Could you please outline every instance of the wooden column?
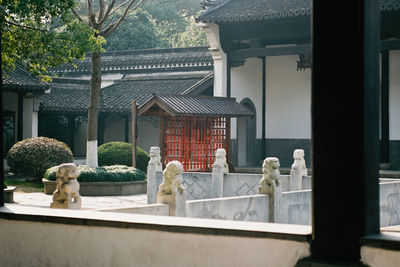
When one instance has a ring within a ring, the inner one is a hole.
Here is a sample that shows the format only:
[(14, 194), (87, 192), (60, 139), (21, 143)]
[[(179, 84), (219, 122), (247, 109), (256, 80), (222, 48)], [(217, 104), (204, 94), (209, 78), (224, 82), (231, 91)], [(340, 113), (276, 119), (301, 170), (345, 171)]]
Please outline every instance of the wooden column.
[(165, 118), (161, 113), (159, 116), (159, 142), (161, 158), (161, 162), (164, 169), (165, 163), (165, 150), (164, 143), (165, 125)]
[(18, 93), (18, 116), (17, 123), (18, 121), (17, 134), (17, 140), (19, 141), (23, 140), (23, 95), (22, 93)]
[(68, 134), (69, 146), (73, 154), (74, 154), (74, 143), (75, 125), (75, 115), (69, 115), (67, 116), (68, 122)]
[(339, 21), (337, 10), (333, 9), (322, 0), (313, 0), (313, 46), (312, 101), (312, 197), (313, 209), (311, 255), (313, 259), (328, 262), (358, 262), (360, 258), (360, 238), (365, 235), (379, 233), (379, 198), (378, 194), (379, 138), (379, 55), (378, 45), (380, 24), (379, 0), (358, 0), (346, 2), (346, 8), (341, 9)]
[(231, 65), (230, 61), (229, 57), (230, 58), (229, 54), (227, 54), (227, 75), (226, 82), (227, 90), (226, 88), (227, 95), (225, 96), (230, 97), (231, 97)]
[[(4, 163), (3, 148), (4, 150), (3, 143), (3, 129), (1, 129), (0, 132), (0, 141), (1, 139), (0, 146), (1, 157), (0, 160), (1, 160), (0, 165), (0, 207), (5, 205), (4, 204)], [(0, 102), (2, 105), (3, 93), (2, 95), (3, 90), (2, 67), (2, 58), (0, 55)], [(0, 119), (3, 120), (3, 110), (4, 109), (0, 108)], [(1, 37), (0, 40), (0, 54), (1, 56), (1, 49), (2, 45), (1, 42)], [(2, 37), (2, 31), (0, 26), (0, 34)], [(3, 123), (0, 124), (3, 125)]]
[(381, 135), (381, 158), (380, 163), (389, 163), (390, 161), (389, 157), (390, 153), (389, 134), (389, 51), (382, 51), (381, 76)]
[(132, 127), (131, 133), (132, 135), (132, 167), (136, 167), (136, 143), (137, 133), (136, 135), (137, 127), (137, 107), (136, 100), (132, 100)]
[[(226, 117), (226, 131), (227, 145), (227, 149), (226, 154), (227, 162), (230, 162), (231, 156), (231, 141), (231, 119), (230, 117)], [(215, 151), (214, 152), (215, 154)]]
[(261, 150), (261, 161), (263, 161), (266, 157), (266, 57), (263, 57), (262, 60), (262, 131)]

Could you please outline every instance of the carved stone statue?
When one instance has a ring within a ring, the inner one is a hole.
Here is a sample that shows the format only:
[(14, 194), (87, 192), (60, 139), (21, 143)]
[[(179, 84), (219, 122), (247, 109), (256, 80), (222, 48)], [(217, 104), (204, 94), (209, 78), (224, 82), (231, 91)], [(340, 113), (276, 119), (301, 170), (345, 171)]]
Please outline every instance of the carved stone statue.
[(160, 148), (156, 146), (154, 146), (150, 148), (150, 159), (148, 163), (147, 172), (147, 202), (148, 204), (152, 204), (156, 203), (157, 197), (157, 193), (158, 185), (156, 177), (156, 173), (162, 171), (162, 166), (160, 152)]
[(304, 158), (304, 150), (300, 149), (296, 149), (293, 154), (294, 162), (292, 165), (290, 173), (290, 191), (301, 190), (302, 188), (302, 177), (307, 175), (307, 170)]
[(162, 203), (169, 204), (170, 216), (185, 216), (186, 210), (186, 195), (185, 188), (181, 186), (183, 167), (179, 161), (170, 161), (166, 166), (163, 172), (163, 182), (160, 184), (157, 196), (157, 203)]
[(213, 165), (213, 169), (215, 168), (219, 168), (223, 169), (224, 174), (229, 172), (229, 168), (226, 159), (226, 153), (225, 149), (217, 149), (215, 156), (216, 155), (215, 161)]
[(301, 173), (301, 176), (307, 176), (307, 170), (304, 158), (304, 150), (302, 149), (296, 149), (293, 154), (294, 162), (292, 165), (292, 170), (297, 169), (299, 169)]
[(81, 209), (81, 197), (79, 193), (80, 186), (77, 180), (79, 173), (77, 167), (74, 163), (65, 163), (60, 165), (56, 174), (56, 189), (53, 195), (53, 201), (50, 206), (52, 208), (77, 209)]
[(161, 162), (160, 149), (159, 147), (151, 147), (150, 150), (150, 159), (148, 163), (148, 167), (147, 170), (149, 171), (150, 168), (155, 170), (156, 171), (162, 171), (162, 166)]
[(279, 179), (280, 173), (279, 168), (280, 166), (279, 159), (275, 157), (269, 157), (264, 160), (262, 167), (263, 176), (260, 182), (259, 191), (260, 194), (268, 194), (270, 195), (274, 193), (274, 191), (275, 187), (279, 186), (280, 182)]

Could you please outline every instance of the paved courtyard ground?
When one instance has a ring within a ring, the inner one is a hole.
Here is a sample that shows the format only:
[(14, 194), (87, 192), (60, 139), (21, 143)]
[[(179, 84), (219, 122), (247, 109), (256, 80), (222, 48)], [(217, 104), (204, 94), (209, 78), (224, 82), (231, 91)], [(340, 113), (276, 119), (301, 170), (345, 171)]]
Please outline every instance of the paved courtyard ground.
[[(110, 208), (118, 208), (147, 205), (147, 194), (138, 194), (140, 195), (120, 196), (105, 196), (101, 197), (95, 196), (82, 196), (82, 209), (91, 210)], [(28, 193), (18, 192), (14, 192), (14, 200), (15, 204), (40, 207), (50, 207), (50, 203), (52, 202), (52, 195), (47, 195), (40, 192)]]

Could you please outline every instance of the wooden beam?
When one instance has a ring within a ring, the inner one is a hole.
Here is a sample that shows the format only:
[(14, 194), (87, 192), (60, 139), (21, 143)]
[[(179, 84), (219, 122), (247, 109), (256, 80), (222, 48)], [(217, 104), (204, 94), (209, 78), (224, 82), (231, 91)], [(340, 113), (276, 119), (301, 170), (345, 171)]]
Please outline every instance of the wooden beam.
[(132, 167), (136, 167), (136, 142), (137, 118), (137, 107), (136, 100), (132, 100), (132, 131), (131, 129), (132, 133)]
[(395, 50), (400, 50), (400, 39), (394, 39), (392, 40), (384, 40), (380, 41), (380, 51)]
[(230, 57), (233, 62), (242, 61), (248, 58), (255, 57), (278, 56), (290, 55), (307, 54), (311, 54), (312, 50), (310, 44), (305, 44), (301, 45), (296, 45), (277, 47), (256, 48), (252, 48), (236, 50), (231, 52)]
[[(243, 62), (245, 59), (253, 57), (279, 56), (290, 55), (311, 54), (312, 50), (310, 44), (303, 44), (299, 45), (292, 45), (276, 47), (255, 48), (251, 48), (239, 49), (235, 50), (230, 53), (230, 62)], [(393, 50), (400, 50), (400, 39), (395, 39), (391, 40), (380, 40), (380, 51)]]

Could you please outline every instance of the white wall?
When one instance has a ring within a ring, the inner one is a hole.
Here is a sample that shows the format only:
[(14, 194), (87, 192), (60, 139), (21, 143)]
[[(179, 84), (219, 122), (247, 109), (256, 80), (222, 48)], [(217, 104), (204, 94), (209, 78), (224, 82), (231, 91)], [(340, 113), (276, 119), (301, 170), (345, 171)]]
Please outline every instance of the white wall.
[(23, 101), (23, 139), (35, 137), (39, 136), (38, 135), (38, 104), (40, 100), (40, 98), (24, 98)]
[[(257, 116), (256, 128), (257, 130), (256, 137), (261, 139), (262, 129), (262, 112), (261, 114), (262, 106), (262, 60), (258, 58), (250, 58), (246, 60), (244, 65), (237, 67), (231, 68), (231, 96), (236, 98), (236, 101), (240, 103), (244, 98), (248, 98), (252, 101), (256, 108), (257, 112), (256, 116)], [(236, 119), (231, 119), (231, 138), (236, 138), (236, 126), (237, 122)]]
[(266, 64), (267, 97), (266, 114), (266, 132), (267, 138), (286, 138), (307, 139), (311, 138), (311, 72), (309, 68), (304, 71), (297, 71), (297, 65), (298, 55), (292, 56), (283, 56), (267, 57)]
[[(266, 138), (283, 138), (306, 139), (311, 138), (311, 71), (308, 69), (304, 71), (297, 71), (297, 65), (298, 55), (294, 56), (281, 56), (267, 57), (266, 62), (266, 80), (267, 84), (266, 107)], [(247, 97), (251, 99), (256, 107), (257, 111), (257, 130), (256, 137), (261, 139), (262, 129), (262, 60), (257, 58), (251, 58), (246, 60), (245, 64), (231, 69), (231, 93), (232, 97), (236, 97), (238, 102)], [(231, 137), (236, 139), (236, 119), (232, 119)]]
[(389, 136), (390, 140), (400, 140), (400, 50), (390, 51), (389, 66), (389, 76), (390, 74), (389, 81), (389, 130), (390, 128)]
[(0, 220), (0, 266), (84, 266), (88, 267), (125, 266), (169, 266), (178, 267), (182, 266), (203, 267), (260, 266), (267, 267), (294, 266), (298, 259), (309, 255), (309, 243), (275, 239), (242, 237), (202, 234), (196, 234), (127, 228), (126, 229), (109, 227), (89, 226), (6, 220)]

